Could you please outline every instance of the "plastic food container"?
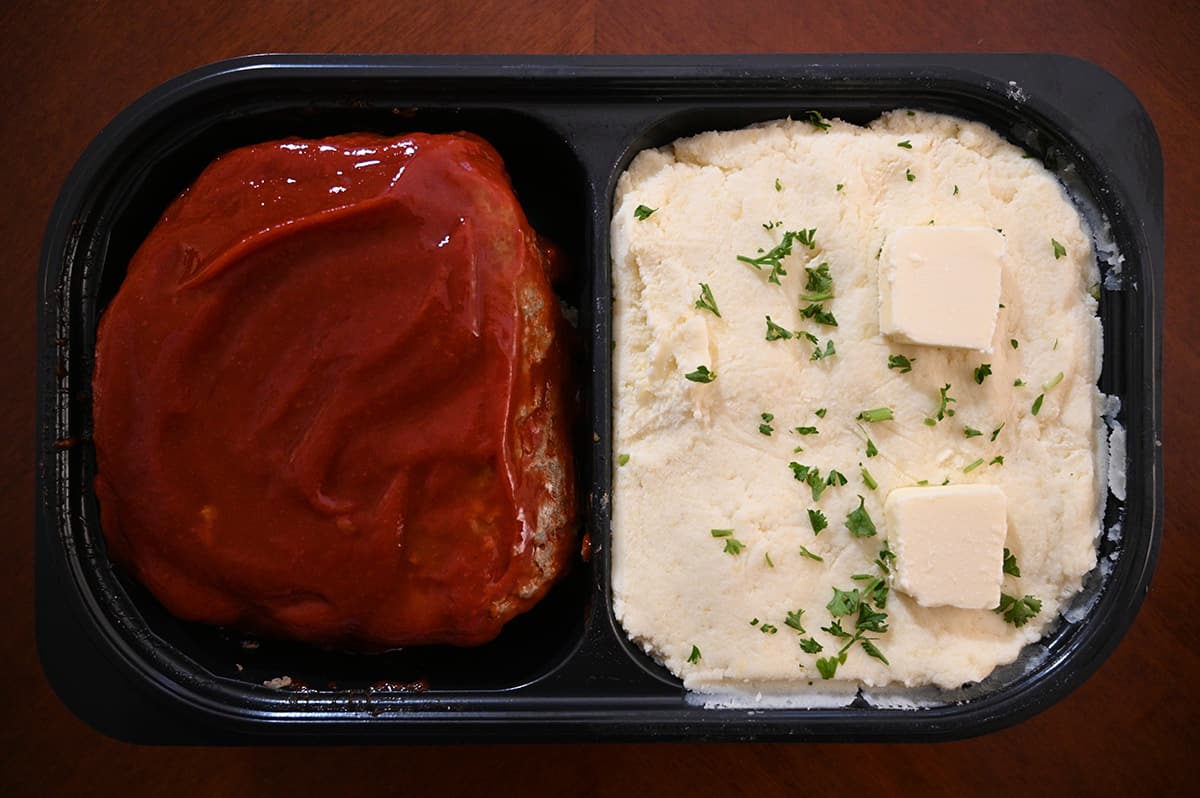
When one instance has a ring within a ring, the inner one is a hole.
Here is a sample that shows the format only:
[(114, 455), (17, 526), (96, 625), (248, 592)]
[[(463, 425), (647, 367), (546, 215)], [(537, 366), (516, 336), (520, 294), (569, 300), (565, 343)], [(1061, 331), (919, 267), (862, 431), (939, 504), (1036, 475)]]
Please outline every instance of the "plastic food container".
[[(36, 595), (38, 646), (46, 674), (65, 703), (84, 720), (118, 739), (160, 743), (230, 743), (518, 740), (936, 740), (979, 734), (1020, 721), (1063, 697), (1097, 668), (1132, 622), (1149, 583), (1161, 535), (1163, 501), (1160, 432), (1163, 236), (1161, 151), (1152, 124), (1137, 100), (1113, 76), (1085, 62), (1053, 55), (442, 58), (261, 56), (222, 62), (178, 77), (136, 102), (99, 134), (68, 178), (50, 220), (39, 270)], [(1113, 450), (1127, 474), (1124, 501), (1109, 493), (1096, 567), (1074, 604), (1047, 637), (984, 681), (952, 693), (922, 694), (932, 705), (912, 710), (863, 694), (848, 706), (824, 709), (708, 709), (628, 641), (612, 616), (609, 583), (610, 422), (611, 418), (609, 220), (615, 181), (637, 151), (710, 129), (731, 129), (812, 109), (861, 123), (895, 107), (921, 108), (981, 120), (1046, 163), (1062, 177), (1089, 219), (1115, 247), (1100, 249), (1105, 360), (1099, 388), (1121, 401), (1109, 424), (1124, 430), (1125, 451)], [(579, 308), (587, 421), (577, 446), (583, 523), (594, 555), (532, 612), (513, 621), (496, 641), (478, 649), (420, 648), (367, 657), (245, 637), (171, 618), (144, 589), (113, 569), (106, 556), (93, 487), (90, 382), (97, 319), (121, 282), (128, 260), (166, 206), (215, 156), (240, 145), (286, 137), (369, 131), (388, 133), (461, 130), (482, 134), (501, 151), (532, 224), (563, 247), (577, 271), (570, 301)]]

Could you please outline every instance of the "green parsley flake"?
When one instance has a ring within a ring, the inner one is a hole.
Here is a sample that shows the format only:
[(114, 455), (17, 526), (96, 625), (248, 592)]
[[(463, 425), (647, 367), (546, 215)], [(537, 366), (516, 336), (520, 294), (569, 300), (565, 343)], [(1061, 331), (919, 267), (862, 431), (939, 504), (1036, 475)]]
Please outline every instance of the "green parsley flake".
[(1022, 387), (1026, 385), (1025, 381), (1019, 378), (1014, 380), (1013, 387)]
[(807, 277), (805, 289), (808, 293), (800, 297), (802, 301), (811, 302), (819, 302), (833, 298), (833, 280), (829, 272), (829, 266), (828, 262), (822, 262), (815, 268), (804, 267)]
[(873, 490), (877, 489), (878, 484), (866, 467), (861, 467), (861, 475), (864, 483), (868, 489)]
[(824, 118), (818, 110), (810, 110), (802, 113), (802, 118), (810, 124), (819, 129), (824, 130), (828, 130), (831, 126)]
[(1015, 349), (1019, 348), (1019, 344), (1018, 340), (1014, 338), (1015, 339), (1010, 339), (1010, 344), (1011, 348)]
[(828, 657), (826, 658), (820, 658), (816, 660), (816, 666), (822, 678), (826, 680), (834, 678), (839, 662), (839, 657)]
[(766, 634), (775, 634), (778, 632), (778, 628), (771, 624), (767, 623), (763, 623), (759, 628), (759, 632)]
[(984, 464), (984, 460), (980, 458), (974, 461), (962, 469), (963, 473), (969, 473)]
[(834, 315), (831, 311), (825, 311), (823, 303), (817, 303), (808, 305), (800, 310), (800, 315), (804, 318), (813, 320), (819, 324), (830, 326), (837, 327), (838, 323)]
[(858, 610), (861, 600), (861, 594), (857, 588), (847, 591), (833, 587), (834, 596), (827, 604), (826, 607), (834, 618), (843, 617), (854, 613)]
[(743, 255), (736, 255), (737, 260), (753, 266), (758, 270), (769, 266), (771, 270), (768, 276), (768, 282), (780, 284), (779, 277), (786, 276), (787, 272), (783, 267), (782, 260), (792, 254), (793, 242), (798, 240), (805, 244), (806, 237), (809, 242), (816, 229), (806, 231), (785, 231), (779, 244), (766, 253), (753, 258)]
[(1041, 410), (1044, 399), (1044, 394), (1039, 394), (1032, 404), (1031, 409), (1032, 416), (1037, 416)]
[(872, 439), (868, 435), (867, 439), (866, 452), (866, 457), (869, 458), (875, 457), (878, 453), (878, 449), (876, 447)]
[(696, 645), (692, 645), (691, 652), (687, 660), (690, 664), (695, 664), (699, 662), (701, 658), (701, 651)]
[(745, 547), (745, 544), (734, 538), (731, 537), (726, 539), (723, 551), (733, 556), (739, 555)]
[(891, 407), (881, 407), (862, 411), (856, 416), (856, 420), (874, 423), (883, 421), (894, 420), (894, 415)]
[(1065, 247), (1058, 241), (1052, 238), (1051, 240), (1053, 253), (1056, 260), (1066, 256), (1067, 252)]
[(915, 174), (911, 172), (910, 168), (906, 168), (905, 177), (908, 182), (913, 182), (916, 178)]
[(684, 375), (687, 380), (694, 382), (707, 384), (713, 382), (717, 376), (715, 372), (709, 370), (707, 366), (703, 365), (698, 365), (695, 370)]
[(898, 147), (907, 149), (911, 150), (912, 148), (911, 142), (908, 140), (904, 140), (897, 144)]
[(977, 384), (982, 384), (986, 377), (992, 374), (992, 370), (990, 364), (984, 363), (974, 369), (974, 379)]
[(801, 621), (804, 609), (798, 609), (793, 612), (789, 611), (786, 615), (785, 625), (801, 634), (806, 633)]
[(813, 361), (826, 359), (836, 354), (834, 343), (832, 339), (828, 339), (824, 350), (822, 351), (819, 345), (813, 352), (810, 358)]
[(988, 465), (1004, 465), (1004, 456), (999, 455), (990, 460)]
[(658, 208), (651, 208), (645, 205), (638, 205), (633, 213), (638, 220), (644, 220), (658, 210)]
[(775, 178), (774, 187), (777, 192), (782, 192), (782, 186), (781, 182), (779, 178)]
[(773, 433), (774, 429), (770, 424), (774, 419), (773, 414), (765, 412), (761, 414), (762, 422), (758, 428), (761, 434), (769, 436)]
[(1017, 577), (1021, 576), (1020, 570), (1015, 557), (1007, 547), (1003, 549), (1003, 573)]
[(984, 435), (983, 432), (968, 426), (964, 426), (964, 437), (969, 438), (975, 437)]
[(619, 466), (625, 466), (629, 462), (630, 458), (630, 453), (622, 453), (618, 455), (617, 462)]
[(829, 473), (826, 483), (827, 486), (835, 486), (847, 484), (847, 478), (840, 472), (833, 468)]
[[(828, 521), (822, 510), (812, 509), (808, 509), (807, 512), (814, 535), (818, 535), (821, 531), (828, 527)], [(823, 562), (822, 558), (813, 555), (801, 546), (803, 554), (811, 559)]]
[(765, 561), (768, 567), (775, 568), (774, 564), (770, 556), (769, 552), (764, 552)]
[(999, 605), (993, 610), (998, 614), (1002, 614), (1005, 621), (1019, 628), (1023, 626), (1030, 620), (1040, 613), (1042, 606), (1041, 600), (1035, 597), (1027, 595), (1020, 599), (1002, 592)]
[(765, 340), (770, 341), (781, 340), (788, 340), (794, 337), (792, 333), (779, 325), (773, 322), (769, 314), (766, 318), (766, 331)]
[(1054, 388), (1063, 380), (1064, 376), (1063, 372), (1060, 371), (1052, 378), (1043, 384), (1043, 390), (1048, 391)]
[(700, 283), (700, 297), (695, 303), (695, 308), (703, 310), (708, 310), (718, 317), (722, 317), (720, 313), (709, 285), (705, 283)]
[(876, 528), (868, 512), (865, 507), (864, 496), (858, 496), (860, 503), (858, 508), (849, 513), (846, 520), (846, 526), (854, 537), (868, 537), (875, 536), (877, 532)]
[(953, 190), (953, 195), (955, 196), (959, 195), (959, 188), (957, 184), (955, 184)]
[[(801, 544), (800, 549), (801, 556), (819, 562), (824, 562), (823, 557), (815, 554)], [(813, 523), (814, 529), (818, 531), (816, 522), (813, 519), (814, 510), (809, 510), (810, 519)], [(820, 511), (815, 511), (821, 518), (821, 529), (828, 525), (824, 520), (824, 516), (820, 514)]]
[(812, 435), (819, 434), (819, 430), (813, 426), (801, 426), (793, 428), (795, 433), (801, 435)]
[(889, 355), (888, 360), (888, 370), (897, 369), (902, 373), (907, 373), (912, 371), (912, 364), (917, 358), (911, 358), (901, 355)]
[(803, 652), (811, 654), (821, 653), (824, 650), (820, 643), (815, 640), (815, 638), (808, 638), (800, 641), (800, 647)]
[(827, 408), (818, 408), (815, 412), (814, 410), (815, 415), (820, 418), (824, 418), (827, 412)]
[(991, 442), (994, 442), (1001, 431), (1004, 427), (1006, 422), (1003, 422), (991, 432), (990, 439)]
[(844, 183), (837, 183), (836, 186), (835, 190), (840, 192), (844, 187)]

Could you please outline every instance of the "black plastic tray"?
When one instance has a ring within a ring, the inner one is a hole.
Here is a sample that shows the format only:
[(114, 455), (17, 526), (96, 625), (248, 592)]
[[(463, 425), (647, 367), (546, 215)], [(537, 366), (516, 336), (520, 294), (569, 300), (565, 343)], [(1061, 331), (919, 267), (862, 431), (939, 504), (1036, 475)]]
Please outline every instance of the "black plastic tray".
[[(1089, 63), (1053, 55), (830, 55), (697, 57), (414, 57), (258, 56), (223, 62), (181, 76), (136, 101), (98, 136), (71, 173), (50, 219), (40, 270), (36, 530), (37, 644), (47, 676), (66, 704), (86, 721), (114, 737), (141, 742), (178, 743), (640, 739), (736, 740), (757, 739), (930, 740), (969, 736), (1013, 724), (1062, 698), (1096, 669), (1131, 624), (1149, 583), (1161, 534), (1162, 167), (1158, 140), (1144, 109), (1117, 79)], [(1088, 577), (1085, 591), (1095, 603), (1078, 623), (1063, 622), (1015, 664), (925, 710), (883, 709), (862, 700), (840, 709), (705, 709), (689, 701), (679, 683), (628, 643), (610, 613), (608, 548), (611, 445), (609, 216), (616, 179), (637, 151), (705, 130), (734, 128), (811, 109), (861, 123), (895, 107), (923, 108), (981, 120), (1046, 161), (1101, 215), (1125, 260), (1120, 276), (1110, 275), (1101, 297), (1105, 357), (1100, 389), (1122, 400), (1119, 421), (1127, 427), (1128, 485), (1124, 504), (1109, 496), (1105, 525), (1122, 523), (1123, 535), (1099, 539), (1103, 567)], [(478, 649), (429, 648), (365, 658), (242, 637), (171, 618), (144, 590), (114, 571), (106, 557), (92, 485), (90, 378), (96, 320), (123, 277), (126, 262), (171, 199), (217, 155), (236, 146), (293, 135), (461, 129), (481, 134), (501, 150), (533, 225), (564, 247), (579, 272), (574, 294), (586, 340), (585, 388), (591, 425), (578, 449), (586, 524), (596, 555), (533, 612), (511, 623), (496, 642)], [(268, 689), (262, 682), (287, 675), (294, 689)]]

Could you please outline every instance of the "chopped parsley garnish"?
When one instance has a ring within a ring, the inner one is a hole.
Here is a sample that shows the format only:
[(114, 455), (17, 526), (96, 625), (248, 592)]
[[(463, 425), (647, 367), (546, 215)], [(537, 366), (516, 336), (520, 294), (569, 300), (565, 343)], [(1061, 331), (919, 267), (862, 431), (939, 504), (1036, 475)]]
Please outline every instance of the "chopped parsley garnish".
[(695, 370), (684, 375), (687, 380), (694, 382), (707, 384), (713, 382), (717, 376), (715, 372), (711, 371), (704, 365), (698, 365)]
[(794, 432), (800, 435), (810, 435), (819, 434), (819, 430), (813, 426), (800, 426), (794, 428)]
[(1053, 253), (1056, 260), (1067, 255), (1066, 248), (1058, 241), (1052, 238), (1051, 240)]
[(808, 123), (821, 130), (828, 130), (831, 126), (824, 118), (818, 110), (810, 110), (803, 113), (802, 116)]
[(868, 512), (865, 507), (864, 499), (861, 495), (857, 497), (861, 500), (858, 508), (849, 513), (846, 519), (846, 526), (854, 537), (868, 537), (875, 536), (877, 532), (876, 528)]
[(1019, 567), (1015, 557), (1007, 547), (1003, 549), (1003, 573), (1017, 577), (1021, 576)]
[(955, 184), (953, 190), (953, 195), (956, 196), (959, 194), (959, 188), (957, 184)]
[(911, 142), (908, 140), (904, 140), (897, 144), (898, 147), (907, 149), (911, 150), (912, 148)]
[(815, 249), (815, 228), (809, 229), (801, 229), (795, 233), (796, 239), (803, 245), (811, 249)]
[(988, 465), (1004, 465), (1004, 456), (999, 455), (990, 460)]
[(932, 418), (925, 418), (925, 425), (932, 426), (937, 422), (954, 415), (955, 411), (949, 407), (949, 403), (955, 403), (956, 399), (947, 394), (952, 385), (946, 383), (939, 391), (940, 395), (940, 399), (938, 409)]
[(1041, 410), (1044, 399), (1044, 394), (1039, 394), (1032, 404), (1031, 409), (1032, 415), (1037, 416)]
[(813, 412), (819, 418), (824, 418), (827, 412), (827, 408), (819, 408)]
[(794, 334), (772, 321), (769, 315), (766, 318), (766, 331), (765, 340), (769, 341), (782, 340), (788, 340), (792, 338)]
[(710, 532), (711, 536), (715, 538), (719, 538), (728, 537), (732, 535), (734, 531), (733, 529), (711, 529)]
[(858, 610), (861, 598), (858, 588), (846, 591), (833, 587), (834, 597), (827, 603), (826, 607), (834, 618), (843, 617), (852, 614)]
[(891, 407), (881, 407), (862, 411), (856, 417), (855, 419), (872, 423), (891, 420), (895, 419)]
[(689, 663), (694, 664), (698, 662), (701, 658), (701, 651), (696, 645), (692, 645), (691, 652), (687, 660)]
[(985, 378), (993, 373), (990, 364), (984, 363), (974, 369), (974, 379), (977, 384), (982, 384)]
[(694, 306), (698, 309), (711, 311), (716, 317), (722, 317), (720, 313), (709, 285), (705, 283), (700, 283), (700, 298), (696, 301)]
[(760, 433), (769, 437), (775, 429), (770, 425), (774, 418), (773, 414), (765, 412), (761, 414), (762, 423), (760, 423), (758, 428)]
[(815, 640), (815, 638), (808, 638), (800, 641), (801, 650), (806, 653), (813, 654), (819, 653), (823, 651), (823, 648), (820, 643)]
[(822, 658), (816, 659), (816, 665), (819, 672), (823, 679), (832, 679), (835, 675), (839, 662), (842, 661), (840, 657), (834, 656), (832, 657)]
[(774, 564), (770, 556), (769, 552), (764, 552), (765, 561), (768, 567), (775, 568)]
[(1005, 621), (1019, 628), (1023, 626), (1030, 620), (1040, 613), (1042, 606), (1041, 600), (1035, 597), (1027, 595), (1019, 599), (1013, 596), (1002, 593), (998, 607), (993, 610), (998, 614), (1002, 614)]
[(726, 539), (724, 547), (724, 552), (734, 556), (739, 555), (745, 547), (745, 544), (734, 538), (731, 537)]
[(890, 663), (882, 653), (869, 638), (863, 638), (859, 641), (861, 646), (868, 655), (883, 662), (885, 664), (890, 665)]
[[(823, 557), (814, 554), (801, 544), (800, 549), (800, 555), (817, 562), (824, 562)], [(821, 530), (827, 525), (822, 514), (818, 511), (809, 510), (810, 517), (810, 521), (813, 521), (814, 530), (818, 532), (817, 523), (813, 518), (814, 511), (820, 516)]]
[(823, 325), (837, 327), (838, 323), (833, 313), (825, 310), (823, 304), (819, 303), (815, 304), (811, 304), (800, 310), (801, 317), (811, 319), (818, 323)]
[(1006, 422), (1003, 422), (991, 432), (990, 439), (991, 442), (994, 442), (1001, 431), (1004, 427)]
[[(798, 481), (806, 483), (812, 491), (813, 501), (819, 501), (824, 489), (831, 483), (827, 483), (822, 479), (819, 468), (810, 467), (796, 462), (790, 462), (789, 465), (793, 472), (794, 478)], [(810, 510), (810, 520), (812, 517)]]
[(754, 258), (743, 255), (737, 255), (737, 260), (751, 265), (760, 270), (764, 267), (770, 267), (768, 282), (780, 284), (779, 277), (787, 274), (782, 264), (782, 260), (791, 254), (794, 241), (799, 240), (804, 244), (805, 242), (800, 233), (809, 233), (811, 238), (812, 231), (785, 231), (780, 243), (764, 254)]
[(770, 221), (772, 222), (761, 224), (764, 229), (769, 231), (777, 227), (782, 225), (782, 220)]
[(964, 437), (969, 438), (975, 437), (984, 435), (981, 431), (968, 426), (964, 426)]
[(889, 574), (896, 557), (895, 553), (890, 548), (889, 544), (885, 539), (884, 545), (874, 563), (885, 575)]
[(1010, 344), (1011, 348), (1016, 349), (1019, 347), (1019, 343), (1017, 339), (1013, 338), (1015, 339), (1010, 339)]
[(825, 349), (822, 351), (819, 344), (812, 354), (809, 360), (820, 360), (828, 358), (836, 354), (834, 343), (832, 339), (827, 339)]
[[(818, 535), (821, 531), (828, 527), (828, 520), (822, 511), (814, 509), (808, 509), (807, 513), (813, 530), (814, 536)], [(801, 553), (808, 558), (823, 562), (823, 558), (814, 555), (802, 546)]]
[(868, 489), (873, 490), (877, 489), (878, 484), (866, 467), (861, 467), (861, 475), (864, 483)]
[(819, 345), (819, 339), (812, 333), (805, 331), (796, 331), (797, 338), (802, 338), (808, 341), (814, 345)]
[(840, 472), (835, 469), (831, 469), (828, 475), (826, 483), (827, 486), (838, 486), (847, 484), (847, 478)]
[(633, 213), (638, 220), (645, 220), (657, 210), (657, 208), (651, 208), (645, 205), (639, 204)]
[(798, 609), (793, 612), (789, 611), (786, 615), (785, 625), (801, 634), (806, 633), (801, 621), (804, 609)]
[(775, 178), (774, 185), (776, 192), (782, 192), (782, 186), (781, 182), (779, 178)]
[(1014, 380), (1013, 387), (1022, 387), (1026, 385), (1025, 381), (1019, 378)]
[(805, 267), (807, 278), (805, 290), (810, 293), (800, 296), (802, 301), (811, 302), (819, 302), (833, 297), (833, 280), (829, 272), (829, 266), (827, 262), (823, 262), (815, 268)]
[(866, 457), (870, 458), (874, 457), (879, 453), (872, 439), (868, 436), (867, 438), (866, 453)]
[(630, 458), (630, 453), (622, 453), (618, 455), (617, 462), (619, 466), (625, 466), (629, 462)]
[(910, 169), (906, 167), (905, 176), (907, 181), (911, 182), (915, 181), (916, 177), (914, 173), (912, 173)]
[(969, 473), (984, 464), (984, 460), (980, 458), (974, 461), (962, 469), (963, 473)]
[(889, 355), (888, 360), (888, 370), (897, 369), (902, 373), (907, 373), (912, 371), (912, 364), (916, 359), (901, 355)]
[(1093, 283), (1088, 289), (1088, 294), (1095, 300), (1099, 301), (1101, 294), (1100, 283)]
[(844, 187), (844, 183), (837, 183), (836, 186), (835, 190), (840, 192)]
[(1060, 371), (1052, 378), (1043, 384), (1043, 390), (1048, 391), (1052, 389), (1060, 383), (1065, 375)]

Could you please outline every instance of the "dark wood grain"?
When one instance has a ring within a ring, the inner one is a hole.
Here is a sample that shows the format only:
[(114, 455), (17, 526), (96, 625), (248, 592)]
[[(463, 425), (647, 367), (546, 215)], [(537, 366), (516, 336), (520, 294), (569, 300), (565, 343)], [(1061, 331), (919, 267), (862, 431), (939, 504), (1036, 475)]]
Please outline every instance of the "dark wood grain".
[[(1197, 164), (1200, 11), (1194, 2), (1070, 0), (1066, 2), (757, 2), (455, 2), (189, 3), (144, 0), (140, 2), (6, 3), (0, 9), (0, 180), (0, 240), (8, 253), (0, 262), (0, 523), (6, 555), (0, 562), (0, 616), (8, 633), (0, 654), (0, 795), (156, 795), (372, 794), (376, 791), (608, 795), (647, 791), (666, 795), (974, 793), (1166, 795), (1185, 787), (1200, 737), (1196, 730), (1200, 650), (1191, 610), (1200, 563), (1197, 398), (1200, 276), (1200, 168)], [(1167, 514), (1160, 564), (1139, 619), (1109, 661), (1079, 690), (1038, 717), (1007, 731), (959, 743), (923, 746), (687, 745), (235, 750), (138, 748), (107, 740), (80, 723), (57, 701), (41, 674), (33, 643), (32, 552), (35, 274), (41, 236), (56, 192), (84, 146), (113, 115), (152, 86), (189, 68), (224, 57), (260, 51), (365, 52), (527, 52), (570, 53), (899, 51), (1056, 51), (1089, 58), (1117, 75), (1140, 97), (1157, 125), (1166, 162), (1167, 275), (1164, 389)]]

